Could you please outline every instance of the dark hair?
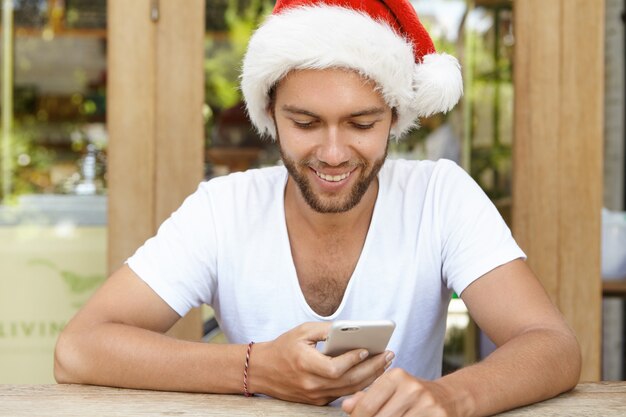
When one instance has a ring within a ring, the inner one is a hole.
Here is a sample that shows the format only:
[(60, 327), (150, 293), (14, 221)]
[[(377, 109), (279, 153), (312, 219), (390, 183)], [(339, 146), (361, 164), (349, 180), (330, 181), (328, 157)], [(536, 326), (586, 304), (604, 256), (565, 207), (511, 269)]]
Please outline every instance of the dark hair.
[(277, 83), (274, 83), (270, 88), (267, 93), (269, 98), (267, 111), (268, 110), (272, 115), (274, 115), (274, 111), (276, 96)]

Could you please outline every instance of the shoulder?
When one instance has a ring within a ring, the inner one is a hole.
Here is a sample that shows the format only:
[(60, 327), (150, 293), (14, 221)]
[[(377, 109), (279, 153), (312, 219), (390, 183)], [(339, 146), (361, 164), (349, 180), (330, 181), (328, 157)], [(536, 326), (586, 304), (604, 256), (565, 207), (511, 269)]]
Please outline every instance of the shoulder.
[(399, 159), (397, 160), (387, 160), (380, 172), (379, 179), (391, 187), (400, 185), (403, 186), (412, 184), (428, 186), (452, 180), (461, 176), (468, 176), (466, 172), (453, 161), (445, 159), (439, 159), (438, 161), (424, 160), (409, 160)]
[(239, 222), (245, 218), (247, 223), (265, 219), (272, 214), (280, 213), (282, 202), (281, 197), (284, 193), (284, 189), (287, 179), (287, 172), (283, 165), (265, 168), (248, 170), (214, 178), (201, 184), (198, 191), (201, 195), (200, 199), (203, 203), (203, 208), (210, 211), (217, 222), (227, 222), (221, 225), (225, 227), (227, 223), (234, 227), (229, 221)]
[(200, 184), (200, 190), (205, 193), (212, 194), (219, 193), (219, 195), (231, 194), (236, 195), (259, 191), (268, 191), (276, 187), (284, 186), (286, 179), (286, 170), (282, 165), (258, 169), (253, 169), (242, 172), (238, 172), (223, 176), (213, 178)]

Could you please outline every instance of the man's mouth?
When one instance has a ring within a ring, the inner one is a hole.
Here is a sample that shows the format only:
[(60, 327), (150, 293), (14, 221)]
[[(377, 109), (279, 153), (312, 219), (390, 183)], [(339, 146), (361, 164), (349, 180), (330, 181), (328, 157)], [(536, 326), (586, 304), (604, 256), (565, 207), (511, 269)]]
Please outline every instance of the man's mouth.
[(330, 175), (322, 173), (318, 171), (315, 171), (316, 175), (320, 178), (326, 181), (333, 182), (338, 182), (343, 180), (350, 176), (351, 172), (347, 172), (343, 174), (337, 175)]

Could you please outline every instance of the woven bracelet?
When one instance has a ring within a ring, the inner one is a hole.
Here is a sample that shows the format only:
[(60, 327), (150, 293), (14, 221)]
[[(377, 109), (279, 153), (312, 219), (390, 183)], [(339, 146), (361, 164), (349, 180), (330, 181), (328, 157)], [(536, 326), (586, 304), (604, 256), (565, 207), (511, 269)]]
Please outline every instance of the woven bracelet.
[(243, 380), (244, 394), (245, 397), (250, 397), (254, 395), (254, 394), (249, 392), (248, 389), (248, 374), (249, 362), (251, 351), (252, 346), (255, 342), (251, 342), (248, 344), (245, 361)]

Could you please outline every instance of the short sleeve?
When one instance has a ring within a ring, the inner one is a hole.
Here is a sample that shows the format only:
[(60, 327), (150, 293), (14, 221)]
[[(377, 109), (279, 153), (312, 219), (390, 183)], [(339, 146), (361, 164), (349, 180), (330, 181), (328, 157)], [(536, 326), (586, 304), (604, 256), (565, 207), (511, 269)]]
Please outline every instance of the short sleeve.
[(199, 306), (204, 303), (210, 304), (216, 288), (217, 240), (215, 236), (214, 220), (210, 202), (209, 183), (202, 183), (196, 191), (186, 199), (180, 207), (160, 226), (156, 235), (148, 240), (126, 261), (129, 267), (143, 280), (169, 305), (181, 316), (185, 315), (191, 308)]
[(437, 183), (435, 200), (442, 240), (442, 275), (447, 287), (459, 294), (470, 284), (483, 275), (497, 267), (513, 260), (526, 257), (513, 238), (510, 230), (494, 205), (475, 181), (462, 169), (451, 161), (439, 161), (432, 175)]

